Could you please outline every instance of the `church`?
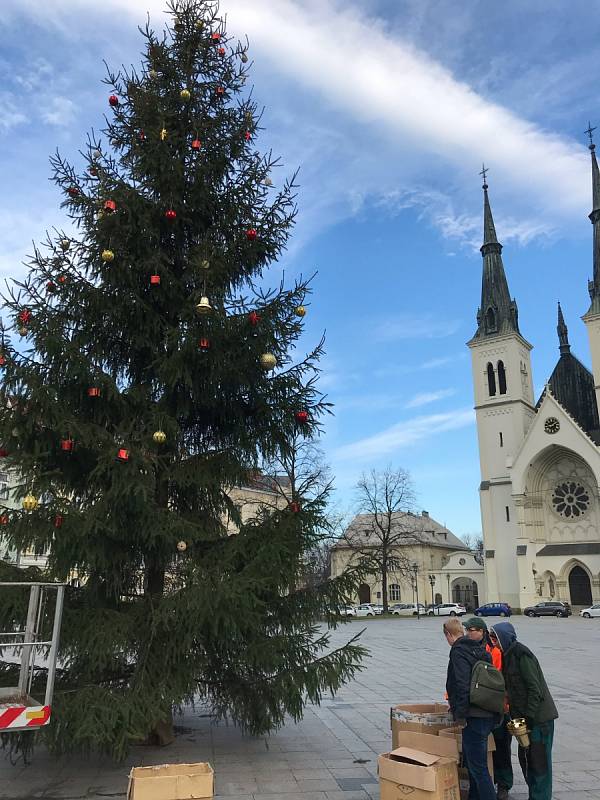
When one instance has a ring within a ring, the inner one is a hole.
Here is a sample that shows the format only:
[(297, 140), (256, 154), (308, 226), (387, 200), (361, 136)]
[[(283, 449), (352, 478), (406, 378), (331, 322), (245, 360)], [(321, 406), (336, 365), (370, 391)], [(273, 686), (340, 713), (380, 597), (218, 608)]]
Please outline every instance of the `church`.
[(511, 298), (502, 258), (502, 246), (497, 239), (484, 172), (484, 224), (482, 293), (475, 335), (467, 344), (471, 352), (481, 477), (479, 489), (485, 554), (487, 601), (503, 600), (518, 610), (544, 600), (562, 600), (579, 607), (600, 601), (600, 426), (598, 410), (600, 402), (600, 175), (593, 142), (591, 144), (592, 210), (589, 216), (593, 227), (593, 278), (589, 283), (590, 306), (582, 319), (588, 330), (592, 371), (571, 353), (566, 322), (558, 305), (558, 360), (539, 399), (534, 398), (531, 364), (532, 345), (520, 333), (517, 303)]

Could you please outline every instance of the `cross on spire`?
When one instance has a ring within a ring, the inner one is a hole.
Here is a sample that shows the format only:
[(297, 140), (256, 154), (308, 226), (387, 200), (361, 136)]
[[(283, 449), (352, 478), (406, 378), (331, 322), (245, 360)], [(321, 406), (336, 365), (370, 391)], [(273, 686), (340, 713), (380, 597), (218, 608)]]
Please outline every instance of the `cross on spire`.
[(487, 183), (486, 177), (489, 170), (489, 169), (485, 167), (485, 164), (482, 164), (482, 169), (480, 173), (479, 174), (483, 176), (483, 188), (486, 189), (488, 188)]
[(584, 132), (588, 135), (590, 142), (589, 149), (594, 151), (595, 147), (592, 135), (596, 128), (591, 126), (591, 122), (588, 122), (588, 129)]

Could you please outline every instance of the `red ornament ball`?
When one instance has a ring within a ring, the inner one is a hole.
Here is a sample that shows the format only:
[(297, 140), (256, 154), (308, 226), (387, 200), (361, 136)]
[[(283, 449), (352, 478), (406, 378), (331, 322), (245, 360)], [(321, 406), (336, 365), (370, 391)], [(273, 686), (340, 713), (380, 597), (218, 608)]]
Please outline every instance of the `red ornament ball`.
[(105, 201), (103, 208), (108, 213), (112, 213), (116, 210), (117, 206), (115, 201), (111, 199)]
[(97, 177), (98, 173), (98, 169), (95, 167), (90, 167), (89, 172), (90, 175), (94, 177)]
[(248, 318), (250, 325), (254, 327), (257, 326), (260, 321), (261, 317), (260, 316), (256, 311), (253, 311), (249, 313)]
[(202, 145), (201, 140), (197, 139), (194, 139), (191, 144), (191, 146), (192, 150), (197, 151), (201, 150)]
[(67, 193), (73, 198), (79, 196), (80, 192), (78, 188), (74, 186), (72, 186), (67, 189)]
[(5, 365), (7, 361), (5, 356), (4, 355), (0, 355), (0, 367), (6, 366)]
[(161, 281), (160, 275), (156, 274), (154, 274), (150, 276), (150, 285), (160, 285)]
[(223, 96), (224, 94), (224, 87), (220, 86), (219, 85), (216, 89), (216, 92), (217, 96)]
[(201, 338), (199, 342), (199, 347), (202, 352), (207, 352), (210, 348), (210, 340), (207, 338)]
[(127, 462), (129, 459), (129, 452), (128, 450), (124, 448), (120, 448), (118, 451), (117, 455), (117, 459), (122, 462)]
[(68, 439), (62, 439), (60, 443), (61, 450), (65, 452), (72, 452), (74, 445), (74, 441), (70, 438), (66, 438)]
[(220, 42), (221, 36), (220, 34), (215, 32), (211, 34), (211, 39), (214, 44), (215, 42), (215, 44)]
[(308, 420), (308, 412), (305, 410), (300, 411), (296, 412), (295, 417), (296, 421), (301, 424), (305, 424)]
[(300, 508), (300, 504), (294, 501), (295, 502), (290, 502), (288, 508), (289, 506), (290, 511), (294, 513), (299, 513), (301, 509)]
[(176, 211), (173, 209), (167, 209), (165, 213), (165, 218), (169, 221), (173, 221), (176, 219), (177, 215)]
[(9, 519), (8, 515), (4, 514), (2, 515), (0, 515), (0, 523), (1, 525), (5, 525), (9, 524)]
[(145, 141), (146, 137), (144, 130), (143, 129), (139, 131), (138, 138), (141, 142)]
[(63, 284), (67, 281), (67, 277), (64, 275), (60, 275), (58, 278), (58, 282), (62, 284)]
[(218, 50), (218, 54), (222, 57), (226, 56), (225, 55), (225, 48), (221, 47)]
[(47, 291), (50, 293), (54, 293), (56, 290), (56, 284), (52, 281), (48, 281), (47, 284)]
[(250, 241), (255, 241), (257, 237), (257, 233), (256, 229), (252, 228), (251, 228), (247, 230), (246, 235), (247, 239)]
[(22, 323), (27, 324), (30, 320), (32, 316), (32, 312), (31, 311), (27, 309), (23, 309), (19, 314), (18, 316), (18, 320)]
[(98, 387), (89, 387), (87, 391), (88, 396), (91, 397), (99, 397), (100, 395), (100, 388)]
[(63, 515), (57, 514), (54, 519), (54, 526), (55, 528), (59, 528), (63, 525), (64, 519)]
[(115, 107), (119, 105), (119, 100), (117, 96), (113, 94), (109, 96), (108, 100), (109, 104), (111, 107)]
[(250, 140), (252, 136), (250, 132), (250, 131), (247, 130), (244, 135), (246, 141), (248, 141)]

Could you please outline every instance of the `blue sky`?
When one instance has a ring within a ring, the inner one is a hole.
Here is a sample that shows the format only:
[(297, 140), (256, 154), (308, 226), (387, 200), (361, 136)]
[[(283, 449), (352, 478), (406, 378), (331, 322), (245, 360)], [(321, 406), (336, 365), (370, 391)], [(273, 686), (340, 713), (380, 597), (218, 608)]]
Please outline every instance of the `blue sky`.
[[(538, 394), (557, 359), (556, 302), (561, 299), (575, 353), (589, 364), (586, 332), (579, 318), (587, 309), (587, 279), (591, 275), (590, 172), (584, 132), (589, 118), (600, 125), (600, 108), (596, 86), (600, 21), (589, 2), (560, 0), (457, 3), (443, 0), (223, 0), (230, 32), (249, 36), (255, 98), (265, 107), (260, 145), (281, 154), (285, 175), (300, 166), (299, 216), (293, 244), (279, 266), (289, 275), (318, 271), (307, 323), (307, 344), (327, 334), (322, 386), (335, 406), (335, 416), (327, 421), (323, 445), (337, 479), (339, 505), (348, 506), (360, 471), (391, 463), (412, 471), (421, 506), (460, 535), (480, 531), (478, 495), (479, 470), (467, 341), (474, 331), (481, 272), (481, 162), (489, 166), (490, 195), (511, 291), (518, 301), (522, 334), (532, 342), (534, 380)], [(163, 24), (161, 0), (3, 0), (0, 6), (0, 69), (2, 194), (0, 198), (0, 270), (3, 277), (19, 275), (23, 257), (48, 226), (61, 225), (58, 193), (49, 181), (48, 157), (57, 147), (76, 162), (89, 128), (100, 128), (107, 108), (102, 58), (112, 65), (138, 63), (141, 41), (136, 29), (149, 11), (156, 28)]]

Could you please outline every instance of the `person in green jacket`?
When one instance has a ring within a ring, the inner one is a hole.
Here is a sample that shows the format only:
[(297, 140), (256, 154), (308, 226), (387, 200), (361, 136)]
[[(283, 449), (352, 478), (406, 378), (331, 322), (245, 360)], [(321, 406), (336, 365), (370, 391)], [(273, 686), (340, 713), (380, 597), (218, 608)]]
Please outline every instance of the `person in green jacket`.
[(558, 718), (558, 713), (537, 658), (527, 647), (517, 640), (515, 629), (511, 623), (503, 622), (490, 628), (490, 638), (502, 649), (502, 669), (506, 686), (511, 718), (525, 718), (530, 734), (530, 746), (526, 749), (519, 747), (519, 760), (529, 788), (529, 800), (551, 800), (552, 792), (552, 747), (554, 731), (554, 720)]

